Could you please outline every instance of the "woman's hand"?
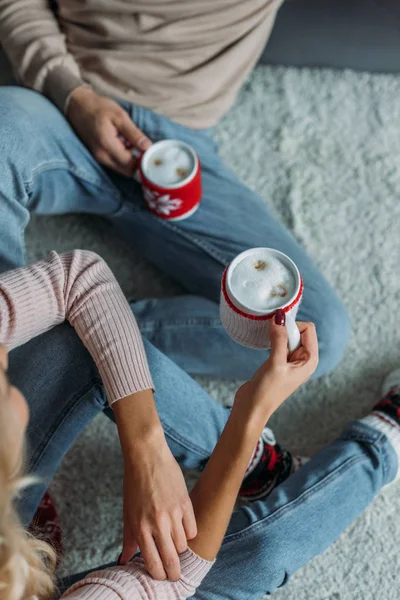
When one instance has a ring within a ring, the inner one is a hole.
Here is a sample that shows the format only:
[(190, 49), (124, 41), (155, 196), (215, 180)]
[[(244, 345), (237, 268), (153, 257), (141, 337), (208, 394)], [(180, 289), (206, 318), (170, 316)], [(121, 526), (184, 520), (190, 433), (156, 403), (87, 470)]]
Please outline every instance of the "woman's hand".
[(191, 494), (197, 522), (198, 534), (189, 544), (193, 551), (209, 561), (214, 559), (220, 547), (248, 464), (263, 428), (271, 415), (314, 371), (318, 362), (318, 344), (314, 325), (310, 323), (298, 323), (301, 336), (301, 346), (288, 356), (288, 342), (283, 311), (278, 311), (276, 321), (271, 323), (271, 353), (269, 358), (260, 368), (251, 379), (238, 390), (232, 410), (223, 432), (201, 476)]
[(264, 410), (266, 419), (298, 388), (312, 375), (318, 365), (318, 342), (314, 323), (297, 322), (301, 336), (300, 346), (292, 353), (288, 354), (288, 343), (285, 322), (285, 314), (279, 310), (271, 323), (271, 351), (270, 356), (249, 381), (240, 387), (235, 398), (235, 405), (248, 410)]
[(136, 166), (136, 160), (132, 154), (132, 148), (136, 148), (141, 152), (151, 146), (151, 142), (143, 132), (137, 128), (126, 111), (114, 101), (106, 97), (99, 95), (89, 88), (82, 86), (72, 92), (67, 109), (67, 118), (80, 138), (98, 162), (105, 166), (129, 177), (133, 176)]
[[(161, 580), (168, 579), (172, 581), (178, 580), (180, 576), (180, 564), (179, 555), (187, 549), (187, 541), (195, 537), (197, 533), (196, 522), (183, 474), (169, 449), (162, 432), (161, 438), (147, 444), (143, 451), (136, 450), (136, 458), (131, 462), (125, 460), (124, 489), (124, 530), (123, 549), (120, 559), (120, 564), (127, 563), (139, 547), (147, 569), (154, 579)], [(140, 464), (136, 460), (140, 455)]]
[(139, 547), (147, 569), (155, 579), (177, 580), (180, 576), (180, 565), (179, 554), (186, 551), (188, 541), (197, 535), (197, 528), (191, 502), (182, 473), (169, 448), (157, 413), (152, 390), (145, 390), (119, 400), (113, 404), (113, 408), (119, 434), (124, 461), (124, 524), (123, 549), (119, 560), (120, 564), (127, 564)]

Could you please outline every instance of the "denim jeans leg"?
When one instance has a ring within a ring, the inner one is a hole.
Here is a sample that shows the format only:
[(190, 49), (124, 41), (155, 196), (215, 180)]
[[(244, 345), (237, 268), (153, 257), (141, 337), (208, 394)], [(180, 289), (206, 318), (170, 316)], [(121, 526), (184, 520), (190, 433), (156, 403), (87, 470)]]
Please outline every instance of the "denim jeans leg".
[(29, 219), (29, 211), (41, 214), (64, 214), (70, 212), (80, 212), (102, 214), (115, 212), (121, 206), (120, 192), (113, 184), (107, 174), (77, 137), (66, 119), (54, 105), (44, 97), (30, 90), (17, 87), (2, 87), (0, 91), (0, 195), (1, 265), (2, 271), (24, 263), (24, 246), (23, 239), (24, 229)]
[[(120, 195), (106, 174), (78, 139), (61, 113), (44, 97), (31, 91), (16, 87), (0, 87), (0, 271), (21, 266), (25, 261), (24, 231), (29, 219), (30, 212), (58, 214), (68, 212), (113, 212), (120, 207)], [(13, 383), (25, 393), (30, 409), (30, 423), (28, 431), (27, 469), (40, 477), (40, 483), (26, 490), (20, 504), (23, 521), (28, 524), (45, 489), (67, 450), (82, 430), (105, 407), (105, 399), (96, 370), (90, 357), (74, 331), (65, 324), (12, 351), (9, 358), (9, 372)]]
[(311, 461), (274, 490), (270, 496), (234, 513), (225, 539), (215, 564), (195, 594), (196, 600), (257, 600), (266, 593), (270, 594), (286, 583), (295, 571), (330, 546), (350, 523), (368, 506), (383, 486), (393, 480), (398, 470), (398, 461), (396, 453), (384, 435), (360, 422), (352, 422), (339, 439), (318, 453)]
[(18, 503), (19, 511), (24, 525), (29, 524), (42, 497), (66, 453), (84, 429), (107, 405), (106, 397), (96, 368), (88, 352), (71, 326), (63, 323), (50, 331), (13, 350), (10, 355), (9, 372), (10, 380), (21, 389), (27, 401), (30, 412), (30, 419), (27, 432), (27, 442), (25, 471), (37, 477), (37, 483), (25, 489)]
[[(226, 423), (229, 413), (228, 409), (224, 408), (208, 395), (202, 387), (166, 356), (144, 338), (144, 345), (155, 387), (155, 399), (158, 413), (163, 427), (167, 442), (174, 456), (182, 467), (200, 469), (211, 454)], [(107, 416), (113, 419), (112, 409), (107, 409)]]

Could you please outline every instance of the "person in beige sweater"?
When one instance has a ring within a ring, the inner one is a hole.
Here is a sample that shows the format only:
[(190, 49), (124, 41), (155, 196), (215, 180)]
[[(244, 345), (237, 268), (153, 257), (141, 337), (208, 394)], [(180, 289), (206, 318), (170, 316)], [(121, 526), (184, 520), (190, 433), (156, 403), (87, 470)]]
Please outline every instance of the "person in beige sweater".
[[(248, 379), (266, 357), (261, 353), (241, 347), (229, 339), (219, 322), (218, 305), (221, 274), (233, 256), (250, 246), (270, 246), (289, 254), (303, 274), (305, 290), (298, 318), (316, 323), (321, 355), (316, 375), (327, 373), (341, 360), (349, 335), (349, 320), (341, 302), (306, 253), (272, 214), (264, 200), (241, 183), (222, 161), (212, 135), (212, 127), (230, 107), (242, 83), (256, 63), (271, 30), (281, 0), (201, 0), (60, 0), (55, 8), (46, 0), (0, 0), (0, 43), (11, 61), (18, 86), (0, 88), (0, 270), (21, 266), (25, 260), (23, 232), (31, 214), (93, 213), (106, 217), (118, 233), (186, 291), (186, 295), (138, 301), (133, 306), (142, 334), (189, 374)], [(199, 210), (187, 220), (172, 224), (158, 219), (145, 208), (141, 188), (133, 178), (136, 166), (131, 147), (142, 150), (163, 138), (175, 138), (189, 143), (199, 156), (202, 167), (203, 196)], [(31, 427), (30, 448), (37, 470), (48, 478), (75, 436), (63, 437), (66, 407), (71, 398), (79, 399), (79, 415), (70, 410), (70, 430), (77, 434), (100, 408), (90, 384), (92, 374), (81, 369), (79, 377), (70, 377), (63, 385), (74, 389), (70, 396), (58, 384), (59, 412), (51, 409), (48, 435), (38, 436), (39, 428)], [(145, 503), (153, 475), (159, 490), (159, 499), (169, 505), (167, 529), (182, 524), (182, 505), (188, 506), (187, 492), (180, 482), (172, 499), (166, 491), (166, 476), (153, 449), (140, 464), (134, 514), (146, 512), (147, 522), (154, 525), (154, 507)], [(47, 348), (45, 365), (31, 359), (33, 351), (24, 347), (10, 354), (10, 368), (16, 372), (16, 383), (25, 390), (37, 379), (54, 386), (53, 372), (61, 370), (59, 354), (50, 351), (55, 339), (47, 332), (39, 342)], [(127, 516), (129, 534), (124, 544), (124, 561), (137, 544), (137, 523)], [(225, 419), (219, 418), (203, 447), (209, 457)], [(36, 388), (28, 394), (33, 424), (42, 400)], [(45, 440), (52, 438), (53, 461), (48, 460), (42, 450)], [(69, 329), (63, 330), (61, 348), (71, 342)], [(16, 367), (27, 362), (29, 370)], [(32, 504), (24, 515), (32, 516)]]

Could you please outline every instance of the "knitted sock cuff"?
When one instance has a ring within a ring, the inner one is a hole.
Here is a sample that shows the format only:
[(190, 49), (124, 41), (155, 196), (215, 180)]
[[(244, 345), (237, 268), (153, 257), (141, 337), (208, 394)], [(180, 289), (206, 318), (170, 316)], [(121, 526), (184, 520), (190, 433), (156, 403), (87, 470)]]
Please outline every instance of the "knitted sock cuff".
[(265, 445), (270, 446), (277, 446), (276, 439), (273, 432), (269, 427), (265, 427), (257, 443), (252, 456), (250, 460), (245, 473), (245, 478), (252, 473), (258, 465), (263, 456), (264, 452)]
[(250, 460), (245, 473), (245, 477), (246, 477), (252, 473), (255, 469), (259, 463), (260, 460), (263, 454), (264, 449), (264, 445), (262, 441), (262, 438), (260, 438), (257, 443), (256, 447)]
[(362, 423), (375, 429), (384, 434), (395, 451), (398, 461), (398, 467), (395, 479), (400, 479), (400, 426), (397, 422), (381, 411), (375, 410), (372, 413), (360, 420)]

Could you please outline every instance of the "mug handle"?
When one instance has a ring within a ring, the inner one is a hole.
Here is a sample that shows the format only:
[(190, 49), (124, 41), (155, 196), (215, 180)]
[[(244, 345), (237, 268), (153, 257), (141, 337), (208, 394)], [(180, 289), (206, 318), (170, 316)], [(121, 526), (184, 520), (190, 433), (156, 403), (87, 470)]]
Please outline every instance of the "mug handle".
[(144, 152), (139, 150), (136, 148), (132, 148), (131, 151), (132, 155), (137, 159), (137, 167), (135, 172), (132, 177), (139, 183), (142, 183), (141, 176), (140, 177), (141, 166), (141, 162)]
[(144, 152), (139, 150), (136, 148), (131, 148), (131, 152), (134, 157), (138, 159), (141, 159), (142, 155), (143, 157)]
[(300, 345), (300, 333), (294, 318), (292, 314), (288, 313), (286, 315), (286, 327), (288, 339), (288, 346), (290, 353), (297, 349)]

